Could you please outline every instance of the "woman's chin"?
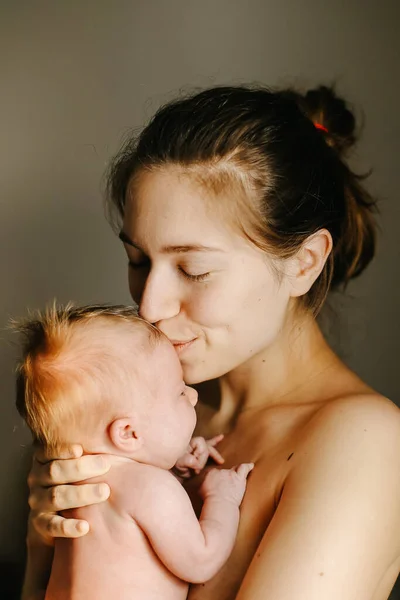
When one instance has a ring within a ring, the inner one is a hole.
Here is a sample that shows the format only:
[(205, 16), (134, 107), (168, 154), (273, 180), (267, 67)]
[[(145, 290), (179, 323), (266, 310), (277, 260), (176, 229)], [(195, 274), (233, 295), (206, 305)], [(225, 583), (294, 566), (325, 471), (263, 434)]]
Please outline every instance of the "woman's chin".
[(184, 381), (188, 385), (194, 385), (202, 383), (208, 381), (216, 379), (224, 374), (214, 369), (216, 368), (201, 362), (197, 364), (182, 364), (183, 376)]
[(207, 380), (207, 376), (204, 368), (199, 368), (199, 366), (193, 365), (182, 364), (183, 378), (186, 384), (190, 386), (201, 383), (206, 380)]

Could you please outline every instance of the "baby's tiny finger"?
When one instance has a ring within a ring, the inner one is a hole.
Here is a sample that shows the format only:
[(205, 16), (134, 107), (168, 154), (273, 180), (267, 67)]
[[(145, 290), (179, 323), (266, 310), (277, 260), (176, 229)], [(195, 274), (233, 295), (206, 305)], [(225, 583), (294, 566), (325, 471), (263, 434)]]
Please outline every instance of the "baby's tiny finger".
[(194, 438), (193, 443), (193, 454), (197, 456), (199, 456), (203, 454), (204, 453), (208, 453), (208, 451), (207, 444), (205, 439), (201, 437), (197, 437), (199, 438)]
[(209, 446), (215, 446), (224, 438), (224, 434), (220, 434), (216, 436), (206, 441)]
[(214, 447), (210, 447), (209, 450), (209, 456), (218, 464), (222, 464), (226, 461), (225, 460), (219, 452)]
[(193, 468), (197, 467), (198, 463), (198, 460), (196, 456), (192, 455), (190, 455), (185, 459), (184, 464), (185, 467)]
[(242, 477), (247, 478), (248, 474), (251, 472), (254, 467), (254, 463), (243, 463), (238, 466), (234, 468), (238, 474)]

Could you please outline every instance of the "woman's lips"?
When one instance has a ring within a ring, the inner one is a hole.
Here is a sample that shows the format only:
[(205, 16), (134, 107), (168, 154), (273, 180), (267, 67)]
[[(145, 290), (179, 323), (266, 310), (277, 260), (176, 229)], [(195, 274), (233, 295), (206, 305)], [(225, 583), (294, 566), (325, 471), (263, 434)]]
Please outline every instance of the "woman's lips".
[(170, 340), (170, 341), (173, 345), (176, 351), (180, 354), (191, 346), (193, 345), (193, 344), (197, 339), (198, 338), (194, 338), (192, 339), (187, 341), (177, 340)]

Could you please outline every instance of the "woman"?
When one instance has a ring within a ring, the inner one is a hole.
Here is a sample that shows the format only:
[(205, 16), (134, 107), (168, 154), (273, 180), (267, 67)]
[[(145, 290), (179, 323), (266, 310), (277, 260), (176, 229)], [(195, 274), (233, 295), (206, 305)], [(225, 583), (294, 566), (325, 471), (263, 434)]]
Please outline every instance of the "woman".
[[(143, 316), (167, 335), (179, 354), (187, 384), (199, 384), (200, 400), (198, 433), (207, 437), (225, 433), (219, 448), (228, 467), (241, 462), (255, 462), (242, 508), (240, 528), (235, 548), (224, 568), (207, 584), (190, 588), (189, 600), (294, 600), (386, 600), (400, 568), (400, 419), (397, 407), (365, 384), (337, 358), (322, 335), (315, 319), (329, 290), (344, 285), (362, 272), (374, 255), (374, 203), (343, 159), (355, 140), (355, 119), (344, 102), (325, 86), (301, 95), (293, 91), (273, 92), (257, 88), (214, 88), (167, 105), (159, 111), (137, 140), (128, 143), (113, 163), (109, 176), (109, 199), (121, 221), (120, 236), (128, 255), (130, 291)], [(87, 533), (88, 523), (63, 519), (56, 511), (103, 501), (109, 494), (108, 486), (68, 485), (108, 471), (104, 457), (81, 456), (81, 448), (72, 448), (66, 455), (46, 464), (37, 458), (30, 477), (31, 511), (28, 538), (28, 565), (23, 599), (28, 599), (45, 586), (51, 558), (51, 541), (54, 536), (76, 537)]]

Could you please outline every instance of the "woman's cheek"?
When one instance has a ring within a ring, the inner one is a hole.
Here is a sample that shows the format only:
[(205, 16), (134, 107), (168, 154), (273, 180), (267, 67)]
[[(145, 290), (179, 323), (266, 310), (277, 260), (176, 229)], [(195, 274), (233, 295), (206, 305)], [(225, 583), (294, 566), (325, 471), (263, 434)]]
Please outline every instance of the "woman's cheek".
[(240, 308), (237, 296), (232, 295), (225, 289), (219, 286), (217, 287), (210, 284), (205, 284), (201, 291), (193, 293), (186, 308), (186, 312), (190, 320), (200, 325), (207, 327), (225, 326), (230, 320), (229, 315), (233, 312), (236, 316)]

